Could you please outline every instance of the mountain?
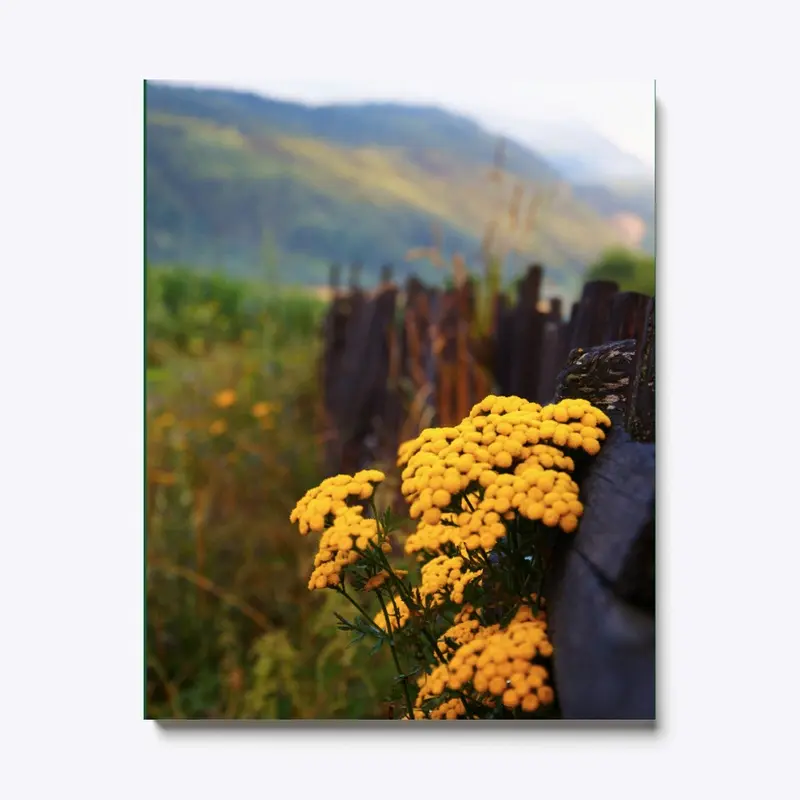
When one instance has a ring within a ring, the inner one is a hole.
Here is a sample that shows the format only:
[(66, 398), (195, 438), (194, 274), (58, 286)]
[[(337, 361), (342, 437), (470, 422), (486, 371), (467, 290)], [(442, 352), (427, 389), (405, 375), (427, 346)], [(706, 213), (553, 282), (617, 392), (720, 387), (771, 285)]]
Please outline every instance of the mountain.
[(652, 178), (609, 181), (605, 183), (579, 183), (572, 186), (572, 192), (574, 196), (614, 223), (622, 231), (630, 231), (629, 245), (643, 250), (651, 254), (655, 254), (655, 184)]
[(546, 120), (534, 125), (517, 123), (513, 127), (516, 136), (538, 151), (572, 182), (584, 184), (652, 183), (654, 176), (653, 168), (638, 158), (626, 152), (588, 125), (581, 122), (571, 120), (557, 121)]
[(507, 117), (494, 116), (487, 121), (494, 130), (505, 135), (510, 135), (535, 149), (570, 181), (572, 195), (602, 216), (612, 221), (625, 236), (630, 244), (654, 254), (655, 240), (655, 170), (638, 158), (626, 152), (585, 123), (574, 120), (541, 120), (535, 124)]
[[(524, 228), (523, 217), (534, 221), (534, 232), (520, 243), (516, 268), (536, 258), (561, 285), (575, 285), (586, 267), (605, 247), (624, 241), (626, 235), (614, 221), (592, 207), (594, 199), (566, 186), (559, 171), (534, 151), (511, 140), (504, 144), (504, 169), (499, 184), (488, 181), (497, 150), (497, 138), (474, 121), (434, 107), (380, 103), (316, 106), (273, 100), (248, 93), (147, 82), (145, 97), (146, 121), (145, 166), (146, 255), (149, 262), (182, 262), (200, 267), (224, 265), (231, 272), (252, 273), (267, 259), (278, 264), (282, 277), (293, 281), (315, 283), (325, 279), (329, 262), (363, 262), (365, 278), (374, 280), (382, 263), (403, 264), (410, 249), (432, 245), (439, 236), (444, 254), (459, 252), (475, 265), (488, 221), (496, 220), (500, 231)], [(523, 209), (509, 215), (509, 196), (534, 186), (536, 195), (523, 195)], [(413, 269), (424, 277), (441, 276), (432, 267), (416, 263)]]

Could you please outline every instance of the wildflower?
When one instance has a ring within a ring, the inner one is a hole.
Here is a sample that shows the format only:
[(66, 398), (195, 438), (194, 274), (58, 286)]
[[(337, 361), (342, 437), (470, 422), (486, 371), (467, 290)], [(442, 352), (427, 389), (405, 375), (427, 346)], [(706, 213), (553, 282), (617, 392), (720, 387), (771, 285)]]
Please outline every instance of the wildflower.
[[(364, 470), (353, 476), (339, 475), (325, 479), (319, 486), (311, 489), (299, 500), (290, 514), (290, 521), (299, 525), (301, 534), (307, 533), (309, 517), (317, 513), (325, 515), (341, 513), (348, 508), (346, 501), (348, 498), (357, 499), (365, 499), (370, 496), (376, 484), (382, 482), (385, 478), (384, 474), (377, 470)], [(351, 507), (363, 512), (363, 506), (355, 505)]]
[(386, 631), (386, 618), (388, 615), (391, 630), (397, 630), (405, 625), (411, 615), (410, 610), (405, 602), (399, 596), (395, 596), (390, 603), (387, 604), (386, 615), (382, 610), (374, 617), (373, 622), (380, 629)]
[(540, 702), (546, 704), (552, 703), (554, 700), (554, 692), (551, 686), (543, 686), (537, 689), (536, 693)]
[(163, 470), (157, 469), (152, 471), (151, 476), (151, 481), (156, 484), (166, 486), (172, 486), (176, 484), (177, 479), (175, 474)]
[(261, 419), (267, 416), (275, 410), (274, 406), (269, 403), (261, 401), (254, 404), (251, 410), (252, 415), (257, 419)]
[(423, 566), (421, 573), (422, 584), (420, 590), (420, 596), (431, 598), (435, 605), (441, 604), (447, 599), (459, 604), (463, 602), (465, 587), (471, 582), (481, 577), (482, 573), (477, 571), (463, 571), (466, 563), (462, 557), (449, 557), (442, 555), (433, 559)]
[(582, 444), (583, 449), (590, 455), (595, 455), (599, 452), (600, 448), (600, 444), (596, 439), (592, 438), (583, 439)]
[(522, 698), (521, 705), (522, 710), (529, 713), (535, 712), (539, 706), (539, 698), (534, 694), (527, 694)]
[(225, 389), (216, 394), (213, 399), (214, 405), (220, 408), (228, 408), (236, 402), (237, 397), (236, 392), (232, 389)]
[(503, 705), (509, 708), (516, 708), (520, 703), (520, 699), (518, 693), (512, 688), (505, 690), (502, 695)]
[(442, 638), (455, 640), (457, 647), (445, 664), (440, 664), (429, 674), (420, 678), (416, 706), (419, 710), (424, 703), (442, 695), (442, 701), (435, 710), (442, 710), (452, 700), (443, 696), (446, 690), (459, 690), (467, 696), (474, 696), (476, 703), (491, 705), (499, 701), (508, 709), (520, 708), (527, 713), (535, 712), (541, 704), (554, 701), (553, 689), (547, 685), (548, 671), (537, 659), (553, 652), (546, 633), (546, 624), (543, 613), (536, 614), (528, 607), (522, 606), (505, 630), (498, 625), (481, 628), (470, 624), (472, 608), (465, 608), (455, 624)]
[(384, 584), (389, 577), (388, 571), (383, 570), (369, 579), (366, 583), (363, 588), (364, 591), (370, 591), (378, 588)]
[[(339, 576), (345, 567), (356, 562), (360, 557), (358, 550), (363, 550), (372, 542), (376, 542), (378, 538), (378, 529), (375, 520), (362, 518), (360, 508), (345, 507), (335, 518), (333, 524), (322, 533), (318, 552), (314, 561), (315, 568), (309, 580), (309, 590), (319, 589), (338, 584), (339, 577), (332, 583), (333, 576)], [(324, 519), (319, 515), (313, 515), (305, 520), (309, 530), (320, 531), (324, 526)], [(324, 576), (325, 582), (320, 581)]]
[(439, 648), (441, 652), (453, 651), (451, 640), (458, 646), (468, 643), (474, 638), (480, 626), (479, 620), (467, 617), (457, 622), (446, 631), (439, 639)]
[(213, 436), (219, 436), (223, 434), (227, 431), (227, 422), (221, 418), (217, 420), (213, 421), (209, 427), (209, 433)]

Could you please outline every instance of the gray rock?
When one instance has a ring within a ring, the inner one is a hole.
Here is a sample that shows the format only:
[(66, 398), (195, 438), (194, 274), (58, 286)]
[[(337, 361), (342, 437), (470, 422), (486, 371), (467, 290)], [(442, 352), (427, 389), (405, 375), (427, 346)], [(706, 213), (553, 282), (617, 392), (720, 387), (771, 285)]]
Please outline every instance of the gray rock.
[(563, 539), (548, 581), (548, 612), (550, 633), (554, 646), (554, 678), (564, 718), (575, 719), (655, 720), (655, 445), (635, 442), (622, 429), (612, 429), (601, 451), (580, 482), (585, 511), (575, 537)]

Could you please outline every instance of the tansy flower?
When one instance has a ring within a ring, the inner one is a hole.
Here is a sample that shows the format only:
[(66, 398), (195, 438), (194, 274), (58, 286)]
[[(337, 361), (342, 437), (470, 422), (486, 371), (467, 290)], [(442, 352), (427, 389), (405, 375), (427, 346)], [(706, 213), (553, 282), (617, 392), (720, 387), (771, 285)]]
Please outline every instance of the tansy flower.
[(151, 481), (159, 485), (168, 486), (175, 485), (177, 479), (175, 474), (158, 469), (155, 469), (151, 474)]
[(209, 433), (213, 436), (217, 436), (221, 435), (225, 433), (227, 429), (227, 421), (220, 419), (213, 421), (209, 427)]
[(274, 410), (274, 406), (269, 403), (261, 401), (254, 404), (251, 411), (253, 416), (258, 419), (265, 417)]
[(236, 401), (237, 397), (236, 392), (232, 389), (225, 389), (216, 394), (213, 399), (215, 405), (220, 408), (227, 408), (233, 405)]
[(370, 591), (378, 588), (384, 584), (389, 577), (389, 573), (385, 570), (383, 570), (370, 578), (363, 587), (363, 591)]
[[(353, 476), (345, 475), (338, 475), (325, 479), (320, 485), (309, 490), (297, 503), (290, 515), (290, 521), (299, 525), (300, 533), (304, 535), (309, 532), (311, 519), (318, 516), (325, 517), (330, 514), (341, 514), (348, 508), (346, 500), (365, 500), (372, 496), (375, 485), (383, 481), (385, 477), (383, 473), (377, 470), (363, 470)], [(362, 511), (362, 505), (355, 505), (350, 508)]]
[(410, 616), (410, 611), (406, 603), (399, 596), (395, 596), (390, 602), (386, 603), (386, 615), (382, 610), (374, 617), (373, 622), (379, 629), (386, 631), (386, 618), (388, 615), (389, 620), (389, 624), (392, 630), (397, 630), (405, 625)]
[(519, 709), (530, 714), (542, 704), (552, 702), (554, 698), (552, 688), (547, 685), (548, 669), (537, 661), (553, 652), (546, 633), (546, 624), (543, 613), (535, 615), (529, 607), (521, 607), (506, 629), (494, 625), (484, 628), (466, 627), (464, 619), (447, 632), (452, 633), (462, 641), (446, 663), (438, 665), (427, 675), (422, 676), (418, 681), (419, 691), (415, 705), (417, 709), (440, 696), (443, 700), (429, 715), (433, 718), (447, 718), (447, 711), (441, 711), (434, 717), (434, 711), (452, 707), (447, 705), (453, 698), (447, 696), (447, 691), (457, 691), (479, 705), (494, 707), (499, 703), (509, 710)]
[(341, 579), (341, 573), (348, 565), (356, 563), (361, 556), (360, 552), (366, 550), (371, 543), (377, 543), (379, 532), (375, 520), (365, 519), (361, 516), (361, 507), (346, 507), (337, 509), (333, 524), (326, 528), (324, 516), (317, 511), (305, 520), (307, 527), (314, 531), (322, 531), (319, 549), (314, 561), (315, 568), (309, 580), (308, 586), (309, 590), (322, 589), (338, 585)]

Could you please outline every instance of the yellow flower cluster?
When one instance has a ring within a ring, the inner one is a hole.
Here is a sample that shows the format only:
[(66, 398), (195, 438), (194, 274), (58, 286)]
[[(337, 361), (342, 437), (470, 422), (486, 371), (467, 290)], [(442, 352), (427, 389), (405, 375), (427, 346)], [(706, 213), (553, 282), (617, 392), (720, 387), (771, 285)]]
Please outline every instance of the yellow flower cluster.
[(498, 538), (505, 535), (505, 529), (499, 513), (483, 508), (479, 498), (476, 494), (470, 500), (474, 511), (448, 512), (442, 514), (439, 522), (432, 525), (420, 520), (415, 532), (409, 535), (406, 541), (405, 550), (409, 554), (425, 551), (434, 553), (439, 552), (444, 544), (451, 543), (457, 547), (465, 546), (469, 551), (482, 547), (486, 550), (491, 550)]
[[(387, 603), (386, 611), (389, 618), (389, 623), (392, 631), (398, 630), (404, 626), (410, 617), (410, 611), (406, 603), (399, 596), (395, 596), (391, 602)], [(373, 623), (382, 630), (387, 631), (386, 618), (382, 610), (373, 618)]]
[(508, 709), (520, 708), (524, 712), (531, 713), (554, 700), (553, 688), (546, 684), (549, 677), (547, 669), (533, 659), (552, 656), (553, 648), (547, 637), (544, 614), (535, 617), (531, 608), (522, 607), (507, 628), (502, 631), (497, 624), (474, 632), (467, 642), (457, 649), (448, 663), (439, 665), (428, 675), (420, 679), (416, 706), (419, 710), (426, 701), (444, 694), (446, 690), (459, 691), (477, 698), (484, 705), (493, 705), (499, 700)]
[(439, 651), (443, 653), (449, 653), (453, 652), (453, 647), (447, 641), (451, 640), (459, 647), (466, 644), (474, 639), (480, 628), (480, 624), (478, 620), (474, 618), (467, 617), (455, 622), (439, 639), (438, 644)]
[(326, 517), (330, 514), (335, 514), (348, 507), (347, 499), (367, 500), (374, 494), (374, 486), (385, 479), (385, 475), (377, 470), (363, 470), (353, 476), (345, 475), (338, 475), (325, 479), (320, 485), (309, 490), (298, 502), (290, 515), (290, 522), (297, 523), (301, 534), (306, 535), (309, 531), (322, 532), (326, 526)]
[(219, 392), (214, 396), (213, 401), (216, 406), (220, 408), (230, 408), (236, 401), (237, 395), (234, 389), (226, 389)]
[(421, 597), (432, 597), (437, 605), (448, 596), (454, 602), (462, 604), (466, 585), (475, 579), (480, 577), (482, 573), (478, 571), (463, 571), (466, 562), (460, 557), (449, 557), (442, 555), (433, 559), (423, 566), (421, 570), (421, 582), (420, 593)]
[(578, 500), (578, 487), (567, 472), (530, 467), (518, 475), (484, 473), (482, 483), (486, 485), (484, 498), (479, 507), (485, 512), (494, 511), (504, 516), (513, 510), (529, 520), (539, 520), (551, 527), (561, 526), (568, 533), (577, 527), (578, 517), (582, 515), (583, 507)]
[[(444, 702), (430, 711), (430, 718), (436, 720), (440, 720), (444, 719), (453, 720), (466, 717), (466, 709), (463, 702), (460, 698), (453, 698)], [(424, 714), (419, 710), (415, 708), (415, 719), (424, 718)]]
[(583, 510), (577, 485), (570, 476), (576, 465), (563, 449), (581, 450), (595, 456), (606, 434), (601, 426), (610, 427), (610, 418), (585, 400), (570, 399), (543, 407), (516, 397), (489, 396), (476, 406), (458, 426), (425, 429), (416, 439), (404, 443), (398, 450), (398, 465), (403, 467), (401, 491), (410, 506), (410, 518), (419, 520), (417, 531), (407, 539), (406, 552), (438, 552), (445, 543), (490, 551), (506, 531), (502, 521), (513, 519), (515, 514), (570, 532), (575, 530)]
[[(359, 560), (359, 550), (363, 550), (378, 539), (379, 531), (376, 521), (363, 517), (363, 505), (348, 505), (348, 500), (366, 500), (374, 493), (374, 485), (384, 480), (384, 474), (377, 470), (364, 470), (353, 475), (338, 475), (324, 480), (320, 485), (309, 490), (298, 502), (290, 515), (290, 522), (298, 524), (300, 533), (305, 535), (311, 531), (322, 534), (318, 551), (315, 557), (314, 569), (307, 585), (310, 590), (323, 589), (340, 585), (342, 568)], [(386, 542), (381, 547), (390, 547)]]
[(379, 531), (375, 520), (363, 518), (361, 507), (346, 507), (335, 510), (333, 524), (322, 533), (318, 552), (314, 560), (315, 567), (308, 584), (309, 589), (321, 589), (338, 585), (341, 579), (340, 574), (343, 567), (356, 562), (360, 558), (358, 550), (364, 550), (370, 543), (377, 540)]

